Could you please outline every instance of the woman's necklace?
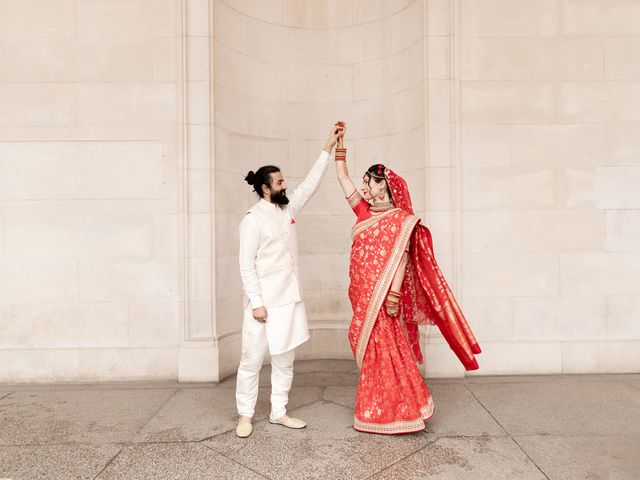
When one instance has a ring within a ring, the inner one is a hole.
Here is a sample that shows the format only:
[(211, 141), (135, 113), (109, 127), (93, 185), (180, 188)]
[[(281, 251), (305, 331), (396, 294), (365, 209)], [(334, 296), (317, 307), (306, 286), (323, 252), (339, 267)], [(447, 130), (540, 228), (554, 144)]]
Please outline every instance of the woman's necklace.
[(388, 202), (382, 202), (374, 203), (370, 206), (370, 210), (374, 212), (381, 212), (389, 210), (395, 208), (394, 204), (390, 201), (386, 201)]

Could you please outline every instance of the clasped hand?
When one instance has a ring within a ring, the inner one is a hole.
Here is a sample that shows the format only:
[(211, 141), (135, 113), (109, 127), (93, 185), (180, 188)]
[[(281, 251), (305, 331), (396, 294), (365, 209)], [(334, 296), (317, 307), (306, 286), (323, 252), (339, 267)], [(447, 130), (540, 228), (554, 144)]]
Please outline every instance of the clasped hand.
[(259, 307), (255, 309), (253, 309), (252, 313), (255, 320), (261, 323), (265, 323), (267, 319), (268, 315), (267, 311), (265, 307)]

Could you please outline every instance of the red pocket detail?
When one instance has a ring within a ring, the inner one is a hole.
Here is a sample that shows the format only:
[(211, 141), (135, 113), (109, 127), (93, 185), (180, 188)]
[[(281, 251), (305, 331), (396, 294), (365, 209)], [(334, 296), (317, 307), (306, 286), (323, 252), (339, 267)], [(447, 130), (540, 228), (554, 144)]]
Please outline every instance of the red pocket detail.
[(295, 224), (296, 223), (294, 218), (292, 218), (290, 223), (293, 224)]

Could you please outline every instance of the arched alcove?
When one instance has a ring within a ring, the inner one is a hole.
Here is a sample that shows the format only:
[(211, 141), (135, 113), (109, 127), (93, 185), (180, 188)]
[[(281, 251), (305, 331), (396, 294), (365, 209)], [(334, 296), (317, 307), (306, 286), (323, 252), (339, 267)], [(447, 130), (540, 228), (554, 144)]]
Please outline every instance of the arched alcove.
[[(220, 375), (231, 374), (237, 364), (242, 313), (242, 293), (237, 264), (237, 227), (243, 213), (258, 199), (241, 179), (247, 171), (268, 163), (280, 166), (292, 187), (298, 184), (319, 154), (332, 123), (340, 118), (349, 124), (346, 143), (353, 178), (356, 182), (371, 163), (384, 163), (406, 176), (412, 188), (417, 214), (425, 213), (425, 72), (424, 5), (423, 1), (377, 2), (355, 0), (346, 2), (331, 1), (269, 2), (236, 2), (214, 1), (213, 22), (216, 240), (216, 319), (218, 336), (238, 338), (220, 351)], [(313, 338), (299, 350), (299, 358), (350, 358), (346, 332), (352, 311), (347, 298), (349, 239), (353, 216), (343, 197), (332, 166), (297, 224), (303, 287)]]

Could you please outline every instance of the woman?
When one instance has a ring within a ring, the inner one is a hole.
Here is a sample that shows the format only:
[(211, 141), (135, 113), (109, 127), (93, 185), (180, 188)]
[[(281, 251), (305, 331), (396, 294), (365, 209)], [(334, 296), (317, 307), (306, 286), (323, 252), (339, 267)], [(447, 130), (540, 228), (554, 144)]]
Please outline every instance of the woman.
[(342, 133), (338, 140), (335, 159), (338, 178), (348, 201), (358, 218), (352, 230), (349, 295), (354, 313), (349, 331), (349, 340), (360, 371), (353, 428), (366, 433), (397, 434), (421, 431), (433, 414), (434, 403), (417, 367), (423, 361), (419, 343), (418, 324), (435, 323), (467, 370), (479, 368), (474, 356), (480, 349), (434, 258), (430, 232), (413, 213), (406, 181), (380, 163), (370, 167), (363, 177), (361, 196), (349, 177), (346, 162), (346, 150), (343, 145), (345, 125), (339, 121)]

